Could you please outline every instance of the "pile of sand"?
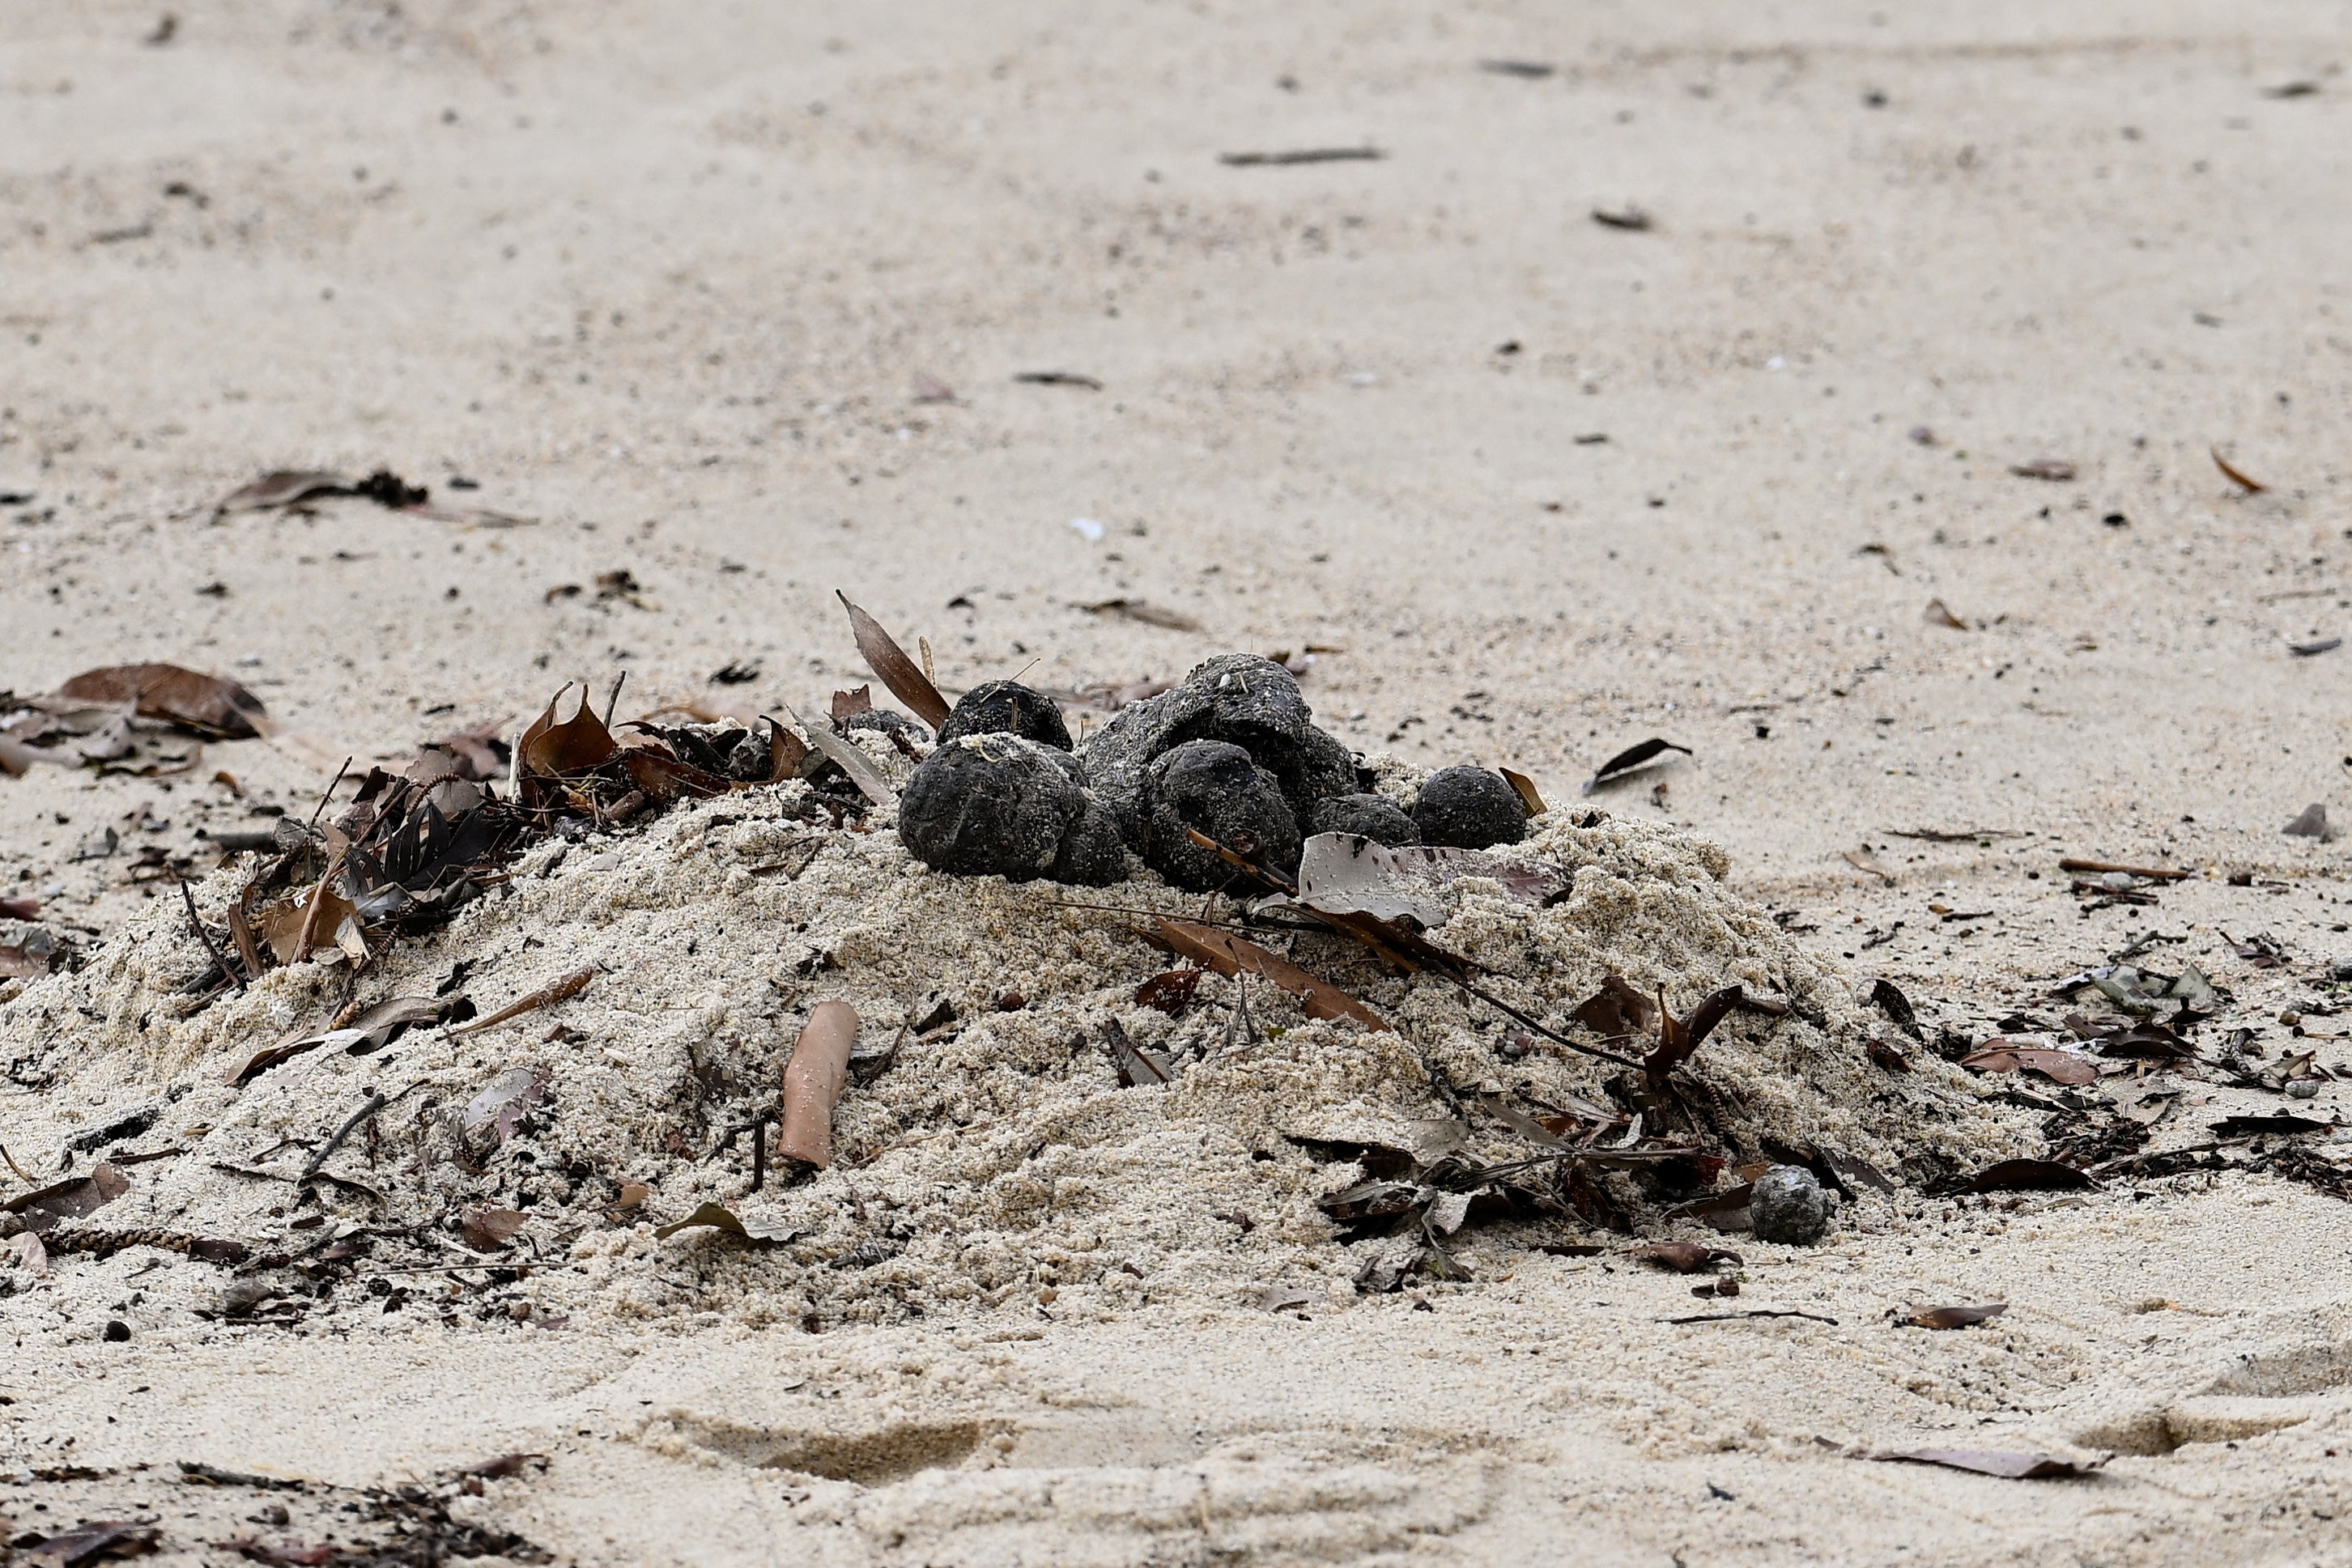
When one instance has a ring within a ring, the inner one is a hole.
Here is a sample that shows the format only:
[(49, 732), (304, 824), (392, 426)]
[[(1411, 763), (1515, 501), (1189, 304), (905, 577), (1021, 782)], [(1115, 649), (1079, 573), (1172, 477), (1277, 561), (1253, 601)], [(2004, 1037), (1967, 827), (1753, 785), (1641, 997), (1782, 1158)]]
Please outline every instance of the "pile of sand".
[[(381, 953), (357, 999), (467, 992), (484, 1014), (586, 965), (599, 974), (573, 998), (472, 1035), (418, 1029), (366, 1055), (331, 1042), (231, 1084), (260, 1048), (327, 1025), (346, 960), (295, 965), (203, 1004), (180, 990), (207, 962), (173, 899), (108, 940), (79, 973), (50, 976), (0, 1007), (0, 1053), (51, 1125), (16, 1128), (17, 1149), (183, 1153), (127, 1166), (131, 1191), (79, 1223), (87, 1231), (232, 1239), (253, 1249), (245, 1276), (299, 1287), (305, 1313), (362, 1312), (390, 1322), (530, 1303), (538, 1316), (721, 1313), (750, 1322), (883, 1322), (999, 1310), (1097, 1318), (1150, 1301), (1244, 1300), (1271, 1284), (1342, 1299), (1377, 1239), (1345, 1242), (1316, 1202), (1360, 1175), (1286, 1136), (1412, 1143), (1418, 1122), (1464, 1117), (1472, 1151), (1504, 1159), (1534, 1153), (1483, 1098), (1526, 1107), (1608, 1101), (1614, 1068), (1538, 1040), (1433, 977), (1395, 977), (1335, 936), (1257, 934), (1394, 1021), (1393, 1033), (1310, 1019), (1272, 985), (1247, 987), (1256, 1044), (1234, 1021), (1238, 983), (1212, 975), (1181, 1017), (1135, 1001), (1137, 985), (1172, 964), (1135, 935), (1150, 913), (1201, 918), (1204, 900), (1146, 882), (1093, 890), (941, 875), (910, 860), (882, 809), (858, 829), (812, 827), (795, 810), (808, 786), (793, 781), (681, 807), (618, 836), (531, 850), (506, 886), (436, 933)], [(1556, 1027), (1612, 973), (1682, 1008), (1732, 982), (1789, 1001), (1788, 1018), (1734, 1014), (1689, 1069), (1728, 1109), (1735, 1158), (1806, 1145), (1914, 1176), (2016, 1153), (2031, 1137), (1929, 1052), (1892, 1071), (1864, 1051), (1880, 1020), (1726, 883), (1719, 849), (1664, 828), (1556, 809), (1505, 855), (1567, 873), (1565, 896), (1537, 908), (1486, 879), (1455, 883), (1437, 939), (1491, 970), (1495, 991)], [(864, 1016), (861, 1071), (838, 1106), (832, 1168), (747, 1195), (748, 1140), (714, 1155), (721, 1134), (774, 1103), (784, 1060), (813, 1006), (839, 997)], [(1580, 1233), (1558, 1215), (1465, 1229), (1452, 1239), (1470, 1272), (1500, 1271), (1513, 1249)], [(1123, 1089), (1101, 1039), (1105, 1019), (1182, 1069), (1170, 1085)], [(144, 1276), (141, 1289), (217, 1309), (223, 1272), (194, 1261)], [(655, 1229), (712, 1199), (726, 1203), (757, 1239)], [(519, 1234), (488, 1255), (466, 1245), (465, 1218), (489, 1208), (526, 1216)], [(308, 1189), (295, 1178), (373, 1091), (394, 1101), (335, 1150)], [(506, 1138), (481, 1096), (524, 1068), (545, 1083), (511, 1107)], [(449, 1286), (425, 1264), (510, 1268), (489, 1291)], [(242, 879), (225, 871), (197, 891), (209, 918)], [(1418, 775), (1375, 758), (1384, 791), (1409, 799)], [(158, 1255), (131, 1247), (102, 1265), (128, 1272)]]

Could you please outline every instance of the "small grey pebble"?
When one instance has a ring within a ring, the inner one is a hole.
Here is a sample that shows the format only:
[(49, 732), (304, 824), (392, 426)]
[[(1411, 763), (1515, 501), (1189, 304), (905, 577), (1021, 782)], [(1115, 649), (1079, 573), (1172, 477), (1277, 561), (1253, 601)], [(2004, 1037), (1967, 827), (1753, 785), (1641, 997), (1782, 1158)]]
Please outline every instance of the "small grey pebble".
[(1498, 774), (1481, 768), (1456, 766), (1437, 770), (1423, 784), (1413, 814), (1423, 842), (1478, 851), (1525, 839), (1528, 810), (1516, 789)]
[(1749, 1201), (1754, 1232), (1759, 1240), (1800, 1246), (1811, 1246), (1820, 1240), (1828, 1228), (1830, 1207), (1827, 1195), (1810, 1171), (1801, 1166), (1774, 1166), (1756, 1181)]
[(2284, 1093), (2291, 1098), (2301, 1100), (2310, 1100), (2316, 1096), (2321, 1086), (2316, 1079), (2297, 1079), (2290, 1082), (2284, 1086)]

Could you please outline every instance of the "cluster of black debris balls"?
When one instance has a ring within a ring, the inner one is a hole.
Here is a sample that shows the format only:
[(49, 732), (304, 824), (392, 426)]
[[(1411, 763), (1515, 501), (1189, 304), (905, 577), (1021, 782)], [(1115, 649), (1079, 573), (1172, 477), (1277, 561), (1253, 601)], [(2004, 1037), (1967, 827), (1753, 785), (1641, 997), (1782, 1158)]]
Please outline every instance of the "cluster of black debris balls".
[(1372, 779), (1343, 744), (1316, 727), (1291, 671), (1258, 655), (1224, 653), (1200, 664), (1176, 687), (1121, 709), (1077, 751), (1056, 704), (1042, 693), (1009, 681), (990, 682), (964, 695), (938, 730), (937, 746), (917, 768), (899, 799), (899, 835), (912, 855), (948, 873), (1104, 886), (1125, 879), (1129, 849), (1172, 884), (1193, 891), (1222, 890), (1239, 873), (1191, 835), (1195, 832), (1290, 874), (1297, 870), (1305, 836), (1326, 832), (1354, 833), (1390, 846), (1424, 843), (1481, 850), (1524, 838), (1528, 812), (1518, 793), (1500, 774), (1472, 767), (1445, 768), (1426, 779), (1412, 812), (1372, 790)]

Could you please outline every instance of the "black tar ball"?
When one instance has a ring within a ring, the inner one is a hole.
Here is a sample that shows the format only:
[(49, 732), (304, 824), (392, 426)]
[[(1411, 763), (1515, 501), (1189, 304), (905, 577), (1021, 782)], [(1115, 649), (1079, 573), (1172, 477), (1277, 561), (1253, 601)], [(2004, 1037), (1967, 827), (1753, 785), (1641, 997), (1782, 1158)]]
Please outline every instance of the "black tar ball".
[(1375, 793), (1356, 793), (1328, 797), (1315, 803), (1309, 825), (1314, 833), (1343, 833), (1358, 835), (1391, 848), (1418, 844), (1422, 835), (1412, 818), (1395, 803)]
[(899, 834), (909, 853), (933, 868), (959, 875), (1001, 875), (1016, 882), (1045, 877), (1104, 886), (1125, 876), (1125, 858), (1115, 823), (1077, 781), (1076, 758), (1018, 736), (992, 732), (942, 744), (917, 768), (900, 797)]
[(1174, 747), (1153, 760), (1147, 773), (1151, 801), (1145, 855), (1149, 863), (1175, 885), (1194, 891), (1214, 891), (1227, 886), (1240, 873), (1220, 856), (1192, 842), (1185, 830), (1193, 829), (1224, 845), (1243, 847), (1256, 861), (1296, 873), (1303, 846), (1297, 821), (1276, 779), (1240, 747), (1221, 741), (1195, 739)]
[(1010, 733), (1066, 752), (1073, 749), (1073, 743), (1057, 704), (1037, 691), (1011, 681), (992, 681), (967, 692), (940, 727), (938, 738), (943, 743), (970, 735), (987, 733)]
[(899, 736), (918, 745), (929, 745), (931, 739), (929, 732), (914, 720), (887, 709), (870, 709), (851, 716), (842, 721), (840, 727), (844, 733), (863, 730), (869, 730), (887, 735)]
[(1424, 843), (1478, 850), (1497, 844), (1519, 842), (1526, 835), (1527, 810), (1517, 792), (1497, 773), (1472, 767), (1451, 767), (1432, 774), (1423, 786), (1413, 815)]

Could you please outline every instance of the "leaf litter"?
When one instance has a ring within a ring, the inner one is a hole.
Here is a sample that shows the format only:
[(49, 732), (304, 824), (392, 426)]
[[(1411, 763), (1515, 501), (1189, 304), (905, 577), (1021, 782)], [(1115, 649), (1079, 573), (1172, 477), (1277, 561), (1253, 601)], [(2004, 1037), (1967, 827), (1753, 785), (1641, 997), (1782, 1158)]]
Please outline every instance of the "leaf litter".
[[(551, 701), (491, 770), (492, 730), (362, 778), (355, 800), (196, 884), (197, 929), (175, 902), (133, 921), (77, 972), (44, 977), (0, 1010), (0, 1052), (100, 1093), (164, 1104), (153, 1134), (188, 1150), (119, 1195), (126, 1234), (166, 1215), (230, 1246), (291, 1256), (287, 1183), (334, 1221), (308, 1270), (444, 1266), (448, 1256), (568, 1256), (579, 1266), (533, 1281), (541, 1308), (640, 1318), (687, 1309), (804, 1324), (1021, 1309), (1050, 1280), (1057, 1315), (1110, 1315), (1146, 1299), (1245, 1300), (1270, 1278), (1375, 1290), (1500, 1270), (1515, 1249), (1627, 1233), (1796, 1147), (1832, 1169), (1901, 1168), (1918, 1181), (2033, 1149), (2026, 1124), (1932, 1055), (1898, 1079), (1871, 1062), (1872, 1019), (1764, 913), (1728, 890), (1721, 852), (1667, 828), (1590, 812), (1535, 814), (1520, 844), (1375, 860), (1369, 908), (1216, 845), (1291, 904), (1259, 916), (1133, 875), (1079, 904), (1051, 884), (949, 876), (914, 863), (893, 831), (910, 746), (853, 701), (840, 721), (614, 722), (583, 691)], [(824, 1002), (851, 1002), (873, 1047), (830, 1083), (824, 1161), (796, 1157), (752, 1189), (745, 1119), (793, 1113), (785, 1058)], [(853, 607), (853, 634), (894, 697), (921, 711), (945, 701), (896, 641)], [(520, 1063), (509, 1023), (560, 1001), (564, 1020)], [(1411, 801), (1415, 771), (1379, 757), (1360, 763), (1383, 791)], [(467, 1024), (457, 1004), (488, 993), (519, 998)], [(52, 1027), (79, 1006), (91, 1027)]]

